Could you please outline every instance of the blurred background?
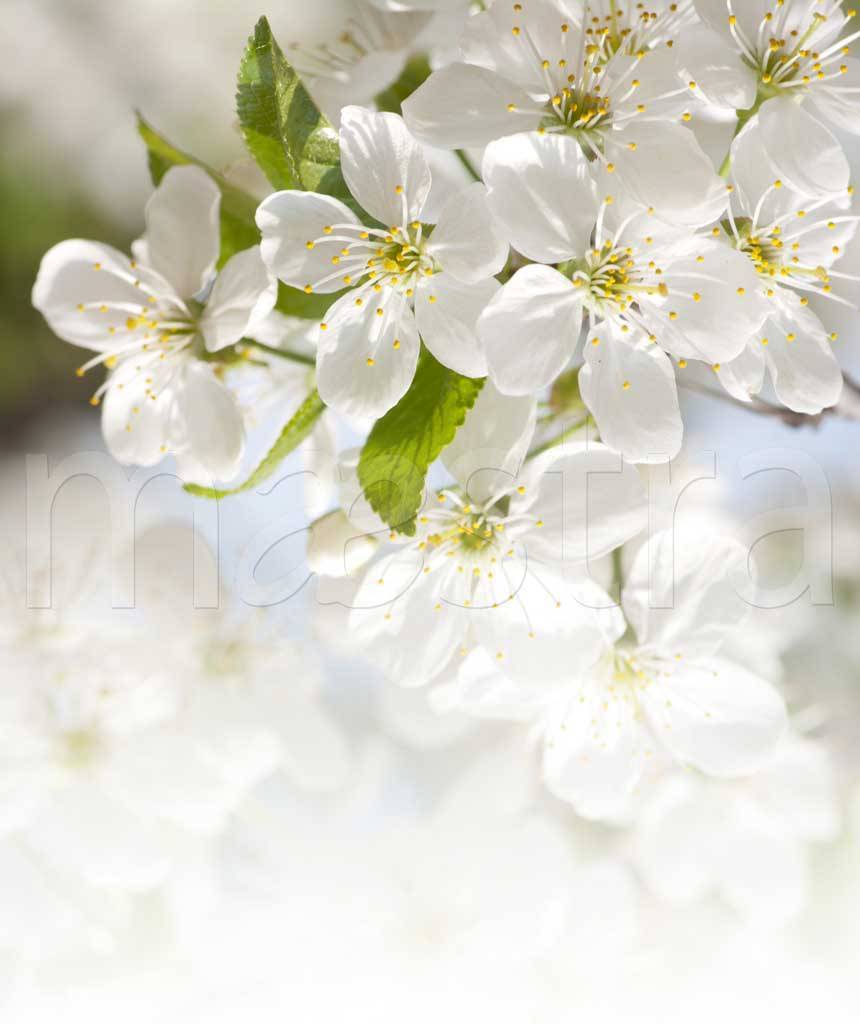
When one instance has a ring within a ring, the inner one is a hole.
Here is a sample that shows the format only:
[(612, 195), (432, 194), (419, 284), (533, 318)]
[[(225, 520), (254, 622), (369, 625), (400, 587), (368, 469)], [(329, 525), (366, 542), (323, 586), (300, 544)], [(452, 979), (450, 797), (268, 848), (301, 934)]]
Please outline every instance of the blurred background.
[[(663, 892), (649, 875), (647, 850), (661, 831), (659, 814), (629, 831), (585, 824), (540, 790), (534, 753), (520, 730), (431, 715), (420, 696), (388, 686), (343, 643), (343, 627), (302, 567), (307, 508), (297, 458), (287, 464), (277, 495), (247, 495), (223, 506), (215, 526), (170, 479), (154, 483), (140, 509), (139, 607), (126, 613), (109, 609), (103, 565), (106, 509), (87, 481), (72, 481), (56, 506), (55, 564), (63, 614), (36, 623), (22, 595), (25, 454), (104, 450), (89, 387), (73, 374), (81, 355), (54, 337), (28, 300), (40, 258), (53, 243), (77, 235), (126, 248), (139, 233), (150, 185), (144, 148), (134, 129), (137, 109), (170, 140), (212, 164), (243, 174), (244, 154), (233, 111), (235, 71), (254, 21), (265, 12), (280, 42), (333, 40), (356, 9), (346, 0), (285, 1), (266, 10), (243, 0), (2, 0), (4, 48), (0, 76), (0, 474), (3, 521), (2, 675), (78, 690), (50, 706), (63, 724), (62, 781), (42, 718), (0, 697), (0, 743), (10, 746), (30, 727), (38, 739), (0, 763), (0, 904), (0, 1018), (13, 1024), (70, 1019), (273, 1021), (292, 1011), (304, 1022), (418, 1020), (564, 1021), (581, 1012), (590, 1021), (756, 1020), (760, 1015), (855, 1021), (860, 878), (860, 693), (857, 628), (860, 611), (860, 488), (856, 466), (860, 425), (831, 418), (800, 430), (697, 395), (686, 401), (688, 467), (704, 452), (716, 452), (718, 479), (687, 502), (690, 522), (733, 529), (765, 511), (801, 505), (808, 499), (790, 472), (746, 485), (737, 466), (750, 453), (790, 451), (820, 468), (832, 500), (836, 602), (815, 608), (807, 596), (759, 621), (739, 638), (737, 656), (745, 665), (767, 665), (787, 695), (796, 730), (813, 749), (808, 772), (780, 777), (766, 794), (724, 789), (680, 870), (702, 863), (740, 805), (772, 845), (755, 848), (776, 888), (763, 905), (710, 878), (693, 897)], [(235, 613), (235, 577), (247, 541), (277, 518), (297, 533), (268, 571), (297, 573), (299, 596), (267, 618)], [(191, 612), (191, 527), (196, 525), (209, 545), (202, 572), (222, 571), (222, 612)], [(803, 533), (786, 529), (760, 548), (775, 587), (807, 559)], [(122, 756), (89, 750), (88, 731), (68, 727), (69, 706), (89, 708), (97, 693), (99, 735), (121, 738)], [(136, 800), (135, 828), (90, 794), (117, 781)], [(857, 317), (838, 315), (847, 366), (860, 366)], [(28, 816), (47, 764), (58, 799), (38, 820)], [(134, 665), (135, 713), (112, 704), (111, 687)], [(165, 698), (165, 663), (180, 680), (181, 701)], [(105, 853), (124, 834), (114, 862)]]

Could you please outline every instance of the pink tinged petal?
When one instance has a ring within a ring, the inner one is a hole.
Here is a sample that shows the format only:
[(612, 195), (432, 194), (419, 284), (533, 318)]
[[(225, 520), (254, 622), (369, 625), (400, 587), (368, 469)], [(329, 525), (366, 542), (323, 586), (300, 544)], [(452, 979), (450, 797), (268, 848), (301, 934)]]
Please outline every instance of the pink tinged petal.
[(842, 394), (843, 380), (841, 369), (832, 349), (832, 343), (820, 320), (808, 307), (802, 307), (796, 296), (792, 295), (791, 311), (766, 323), (762, 330), (768, 345), (761, 345), (771, 377), (776, 395), (783, 404), (794, 411), (814, 415), (836, 404)]
[(569, 279), (550, 267), (531, 265), (518, 271), (488, 305), (478, 322), (478, 332), (484, 347), (490, 375), (501, 392), (513, 395), (531, 394), (550, 383), (569, 362), (578, 338), (582, 320), (582, 306), (579, 294)]
[(159, 462), (172, 446), (170, 436), (175, 392), (169, 382), (172, 374), (181, 372), (175, 363), (165, 369), (153, 363), (141, 364), (133, 356), (119, 364), (108, 379), (108, 387), (102, 403), (102, 432), (109, 451), (116, 460), (125, 465), (151, 466)]
[(348, 106), (342, 110), (340, 136), (342, 170), (350, 191), (363, 208), (386, 226), (400, 225), (419, 218), (430, 189), (431, 179), (429, 167), (420, 146), (409, 132), (401, 117), (395, 114), (373, 112), (357, 106)]
[(477, 320), (501, 286), (492, 278), (466, 285), (445, 271), (429, 277), (423, 277), (418, 283), (415, 293), (415, 316), (419, 333), (428, 349), (444, 365), (465, 376), (476, 378), (487, 376), (487, 364), (477, 332)]
[(634, 462), (664, 462), (673, 458), (680, 450), (683, 432), (674, 373), (671, 362), (660, 348), (643, 336), (630, 341), (609, 331), (595, 331), (585, 342), (585, 363), (578, 378), (582, 397), (595, 419), (602, 441), (610, 448)]
[(65, 341), (97, 351), (106, 351), (122, 343), (129, 317), (137, 318), (152, 296), (174, 298), (174, 293), (166, 281), (143, 268), (133, 267), (129, 258), (111, 247), (94, 242), (74, 239), (62, 242), (50, 249), (42, 259), (32, 294), (33, 305), (45, 318), (52, 330)]
[(456, 194), (447, 202), (440, 213), (439, 220), (426, 247), (426, 252), (437, 260), (443, 270), (464, 282), (477, 283), (500, 272), (504, 266), (508, 256), (508, 246), (487, 200), (487, 189), (482, 183), (474, 183)]
[(410, 131), (422, 141), (445, 148), (479, 147), (504, 136), (537, 128), (542, 116), (528, 93), (509, 79), (491, 70), (470, 64), (454, 63), (433, 73), (403, 104), (403, 114)]
[(681, 763), (692, 765), (707, 774), (727, 778), (751, 774), (761, 768), (772, 755), (785, 730), (787, 718), (783, 701), (774, 687), (734, 663), (715, 658), (682, 660), (669, 675), (662, 674), (642, 691), (640, 699), (650, 724), (666, 749)]
[[(364, 246), (352, 245), (359, 242), (360, 222), (352, 211), (337, 199), (314, 193), (288, 190), (275, 193), (261, 203), (256, 214), (256, 222), (262, 237), (260, 249), (263, 260), (272, 272), (289, 286), (305, 289), (309, 287), (321, 293), (337, 292), (345, 287), (343, 277), (352, 275), (357, 281), (364, 264), (363, 258), (358, 264), (358, 269), (352, 269), (353, 263), (342, 253), (345, 248), (351, 250), (350, 255), (362, 255)], [(347, 230), (337, 230), (337, 225), (351, 225)]]
[(786, 184), (802, 194), (814, 198), (830, 195), (841, 196), (845, 194), (849, 183), (850, 165), (838, 141), (820, 121), (790, 99), (777, 98), (767, 101), (761, 108), (758, 115), (762, 147)]
[(729, 537), (710, 537), (705, 543), (671, 529), (655, 533), (639, 550), (627, 578), (622, 597), (626, 618), (635, 631), (640, 644), (659, 650), (670, 657), (681, 653), (685, 659), (714, 653), (730, 632), (738, 628), (749, 615), (749, 606), (738, 592), (742, 583), (749, 579), (748, 552), (745, 546)]
[(483, 175), (490, 190), (489, 199), (495, 214), (515, 249), (535, 261), (549, 263), (560, 262), (583, 254), (588, 248), (599, 206), (588, 163), (576, 141), (566, 136), (554, 135), (521, 134), (505, 138), (490, 144), (484, 154)]
[(601, 443), (560, 445), (531, 460), (521, 478), (522, 493), (518, 490), (511, 498), (510, 515), (529, 515), (535, 523), (524, 538), (529, 558), (552, 564), (561, 559), (575, 564), (601, 558), (639, 533), (647, 525), (648, 515), (646, 492), (637, 469)]
[(571, 804), (578, 814), (590, 819), (613, 820), (624, 814), (643, 774), (648, 753), (652, 748), (650, 738), (637, 720), (635, 704), (618, 693), (610, 696), (605, 685), (587, 680), (581, 684), (566, 713), (552, 723), (545, 737), (543, 772), (547, 786), (557, 797)]
[[(743, 60), (735, 48), (727, 44), (726, 40), (713, 30), (704, 26), (689, 26), (680, 34), (674, 48), (685, 77), (697, 83), (694, 95), (702, 94), (707, 103), (733, 110), (747, 110), (755, 103), (757, 85), (756, 74)], [(724, 7), (723, 18), (726, 18)]]
[(233, 394), (215, 375), (210, 365), (192, 360), (184, 369), (176, 391), (176, 421), (179, 434), (179, 447), (188, 450), (189, 455), (206, 475), (197, 482), (211, 484), (218, 480), (229, 480), (238, 472), (244, 448), (244, 426), (241, 410)]
[(482, 504), (490, 498), (516, 484), (516, 478), (524, 460), (535, 430), (537, 402), (532, 396), (512, 397), (501, 394), (489, 378), (485, 383), (474, 406), (466, 415), (465, 421), (442, 454), (443, 463), (474, 503)]
[(317, 383), (322, 400), (344, 414), (364, 418), (378, 418), (397, 403), (410, 387), (417, 366), (420, 344), (414, 315), (405, 298), (389, 290), (385, 294), (364, 290), (358, 299), (353, 292), (344, 296), (328, 311), (325, 329), (320, 328), (317, 357)]
[(459, 659), (467, 628), (459, 608), (442, 603), (441, 594), (446, 584), (447, 564), (436, 571), (425, 574), (423, 559), (411, 548), (390, 555), (371, 565), (355, 597), (350, 617), (350, 628), (371, 659), (378, 664), (392, 681), (404, 686), (415, 687), (427, 684), (455, 659)]
[(214, 352), (237, 342), (258, 326), (272, 310), (277, 298), (277, 282), (262, 260), (259, 247), (255, 246), (231, 257), (219, 274), (208, 300), (200, 326), (208, 352)]
[(496, 662), (499, 670), (509, 677), (528, 686), (536, 681), (545, 686), (569, 681), (573, 672), (585, 671), (596, 663), (605, 649), (605, 639), (597, 609), (611, 604), (607, 595), (593, 583), (571, 585), (546, 567), (523, 562), (519, 565), (507, 563), (496, 572), (497, 587), (488, 586), (476, 593), (493, 595), (494, 601), (475, 596), (467, 615), (479, 643)]
[(739, 356), (729, 362), (722, 364), (717, 378), (724, 389), (740, 402), (749, 402), (760, 392), (764, 381), (765, 363), (764, 352), (758, 340), (752, 340)]
[(214, 272), (220, 249), (220, 233), (219, 214), (221, 197), (218, 188), (209, 176), (198, 167), (187, 165), (169, 169), (146, 206), (146, 241), (152, 266), (170, 282), (182, 298), (193, 297), (207, 285)]
[(770, 305), (763, 293), (752, 261), (739, 251), (712, 239), (699, 239), (690, 255), (667, 262), (662, 279), (668, 290), (665, 297), (650, 297), (643, 304), (644, 319), (661, 346), (679, 357), (701, 359), (712, 364), (720, 364), (740, 355), (750, 338), (758, 332), (770, 310)]
[[(614, 178), (618, 181), (618, 189), (628, 189), (638, 202), (655, 210), (656, 215), (669, 223), (687, 227), (699, 227), (716, 219), (725, 209), (728, 198), (724, 183), (692, 133), (682, 126), (669, 123), (649, 123), (639, 126), (635, 120), (624, 131), (608, 137), (613, 143), (607, 154), (615, 164)], [(630, 148), (630, 143), (635, 143), (635, 150)]]

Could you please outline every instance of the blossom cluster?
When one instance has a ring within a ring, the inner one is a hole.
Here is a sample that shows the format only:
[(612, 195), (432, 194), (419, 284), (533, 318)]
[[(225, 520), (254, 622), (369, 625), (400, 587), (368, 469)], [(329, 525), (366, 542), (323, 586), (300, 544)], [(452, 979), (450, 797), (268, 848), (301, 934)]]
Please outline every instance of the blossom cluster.
[[(682, 392), (706, 391), (736, 404), (812, 417), (839, 405), (844, 384), (830, 309), (857, 306), (860, 295), (860, 237), (843, 136), (860, 131), (856, 12), (838, 0), (497, 0), (493, 3), (363, 0), (338, 45), (282, 51), (261, 20), (239, 72), (239, 118), (245, 141), (272, 189), (258, 198), (141, 126), (158, 182), (130, 256), (91, 240), (63, 241), (44, 256), (32, 300), (59, 338), (93, 352), (77, 372), (106, 369), (90, 401), (100, 406), (105, 444), (119, 463), (151, 467), (169, 455), (191, 491), (211, 499), (259, 482), (313, 432), (333, 485), (310, 527), (308, 563), (340, 607), (349, 641), (398, 685), (426, 688), (437, 712), (520, 722), (539, 749), (547, 790), (588, 819), (629, 823), (645, 779), (662, 778), (637, 834), (638, 857), (656, 889), (721, 887), (739, 905), (755, 899), (730, 866), (754, 846), (734, 794), (719, 781), (828, 773), (790, 724), (782, 694), (735, 644), (756, 600), (750, 552), (729, 536), (688, 537), (649, 521), (648, 473), (683, 453)], [(276, 446), (242, 484), (247, 438), (263, 401), (288, 412)], [(736, 825), (719, 848), (698, 830), (697, 810), (708, 800)], [(338, 442), (349, 430), (363, 437), (359, 449)], [(812, 838), (833, 831), (827, 813)]]

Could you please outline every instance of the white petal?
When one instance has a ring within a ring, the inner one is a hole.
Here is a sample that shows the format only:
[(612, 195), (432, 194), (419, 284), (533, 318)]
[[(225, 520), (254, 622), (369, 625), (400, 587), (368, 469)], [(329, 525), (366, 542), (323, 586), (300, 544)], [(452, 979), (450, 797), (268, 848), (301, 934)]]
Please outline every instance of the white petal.
[(830, 752), (822, 744), (788, 732), (773, 759), (752, 780), (753, 797), (764, 806), (774, 825), (780, 829), (809, 840), (832, 841), (838, 837), (841, 825), (841, 816), (835, 768)]
[(837, 128), (855, 135), (860, 133), (860, 123), (858, 123), (856, 102), (857, 90), (860, 85), (860, 62), (855, 58), (847, 57), (839, 63), (848, 69), (834, 82), (828, 83), (825, 88), (815, 86), (811, 89), (807, 103), (810, 110)]
[(665, 299), (649, 296), (643, 304), (644, 318), (660, 345), (678, 357), (702, 359), (712, 364), (730, 360), (740, 355), (749, 339), (760, 329), (769, 311), (769, 305), (763, 294), (752, 261), (739, 251), (711, 239), (696, 239), (694, 250), (664, 266), (664, 282), (668, 290)]
[(478, 332), (483, 344), (490, 375), (501, 392), (514, 395), (531, 394), (548, 384), (562, 371), (570, 359), (579, 336), (582, 317), (582, 307), (579, 294), (569, 279), (550, 267), (531, 265), (518, 271), (488, 305), (478, 323)]
[(761, 390), (764, 381), (765, 361), (763, 350), (758, 339), (754, 339), (746, 347), (741, 355), (730, 361), (722, 364), (717, 378), (726, 391), (739, 401), (748, 402)]
[[(65, 341), (97, 351), (106, 351), (118, 344), (109, 331), (125, 331), (128, 316), (137, 316), (151, 295), (168, 298), (174, 295), (167, 281), (141, 267), (132, 268), (129, 258), (111, 247), (94, 242), (74, 239), (62, 242), (50, 249), (42, 259), (32, 294), (33, 305), (45, 318), (52, 330)], [(136, 287), (134, 283), (139, 278), (142, 287)]]
[(687, 773), (670, 776), (659, 782), (656, 794), (650, 797), (635, 833), (634, 852), (637, 866), (649, 888), (662, 899), (674, 902), (688, 902), (702, 897), (716, 885), (721, 857), (726, 847), (727, 823), (723, 820), (726, 806), (707, 787), (701, 777)]
[(784, 298), (789, 307), (781, 311), (782, 315), (767, 322), (761, 330), (768, 342), (767, 346), (762, 346), (776, 395), (783, 404), (795, 411), (813, 415), (836, 404), (841, 396), (843, 385), (841, 368), (833, 353), (831, 341), (820, 320), (808, 307), (802, 307), (795, 293), (788, 293)]
[(192, 164), (169, 169), (146, 206), (146, 243), (153, 268), (167, 279), (182, 298), (189, 298), (200, 292), (206, 285), (214, 272), (220, 249), (220, 233), (219, 214), (221, 197), (217, 186), (204, 171)]
[(288, 777), (303, 788), (317, 791), (332, 790), (342, 787), (347, 783), (351, 766), (349, 750), (344, 737), (321, 708), (310, 700), (292, 700), (286, 709), (288, 713), (279, 716), (277, 723), (278, 734), (283, 741), (283, 768)]
[[(617, 179), (619, 188), (629, 189), (635, 198), (645, 207), (653, 207), (658, 217), (670, 223), (690, 227), (697, 227), (711, 222), (721, 214), (728, 202), (725, 185), (691, 131), (677, 124), (648, 122), (638, 126), (635, 121), (621, 132), (606, 136), (612, 145), (608, 152), (617, 169), (609, 178)], [(667, 162), (672, 173), (667, 176)], [(635, 143), (635, 151), (630, 148), (630, 143)]]
[(585, 364), (578, 375), (582, 397), (595, 419), (602, 442), (634, 462), (666, 462), (680, 451), (683, 433), (673, 366), (665, 353), (643, 335), (630, 341), (615, 331), (595, 330), (585, 343)]
[(460, 484), (473, 502), (480, 504), (514, 483), (534, 433), (536, 418), (536, 400), (530, 396), (510, 397), (501, 394), (489, 378), (451, 443), (444, 451), (442, 457), (445, 466)]
[(324, 401), (346, 415), (377, 418), (397, 403), (407, 390), (414, 376), (420, 348), (419, 338), (413, 313), (402, 296), (390, 293), (381, 297), (366, 289), (359, 307), (353, 293), (345, 294), (328, 312), (326, 330), (320, 329), (317, 360), (318, 388)]
[(561, 24), (578, 19), (578, 12), (565, 0), (533, 0), (529, 5), (491, 4), (487, 10), (467, 19), (460, 43), (464, 60), (496, 71), (519, 83), (529, 94), (546, 94), (547, 82), (541, 58), (550, 60), (553, 65), (560, 59), (573, 66), (579, 58), (580, 35), (577, 31), (561, 32)]
[(477, 332), (477, 320), (500, 287), (496, 279), (490, 278), (471, 284), (462, 283), (446, 271), (419, 280), (415, 293), (415, 316), (419, 332), (426, 346), (442, 364), (465, 376), (476, 378), (487, 375), (487, 363)]
[(262, 322), (272, 310), (277, 298), (277, 282), (262, 260), (259, 247), (255, 246), (232, 256), (220, 272), (208, 299), (200, 326), (208, 352), (214, 352), (236, 343)]
[(196, 482), (212, 485), (217, 480), (230, 480), (238, 471), (244, 449), (244, 425), (240, 408), (233, 394), (215, 375), (209, 364), (191, 360), (184, 369), (176, 398), (176, 417), (180, 432), (179, 446), (188, 450), (189, 455), (205, 472), (206, 478)]
[(256, 213), (256, 222), (262, 236), (260, 249), (264, 263), (286, 284), (299, 288), (312, 286), (321, 293), (337, 292), (344, 287), (341, 275), (334, 276), (332, 280), (322, 283), (323, 279), (332, 277), (338, 264), (332, 263), (335, 258), (345, 263), (341, 250), (350, 245), (339, 232), (324, 230), (340, 224), (355, 225), (361, 224), (352, 211), (337, 199), (314, 193), (288, 190), (275, 193), (262, 202)]
[(438, 260), (443, 270), (466, 282), (479, 282), (496, 274), (504, 267), (508, 254), (508, 246), (487, 200), (487, 190), (483, 184), (475, 183), (455, 194), (443, 207), (438, 221), (425, 250)]
[(342, 111), (340, 135), (342, 168), (345, 180), (352, 194), (366, 211), (387, 226), (402, 225), (419, 217), (430, 189), (431, 179), (429, 167), (420, 146), (408, 131), (401, 117), (391, 113), (372, 112), (358, 106), (348, 106)]
[(680, 653), (687, 659), (715, 652), (729, 632), (739, 627), (749, 613), (749, 606), (738, 593), (738, 585), (748, 578), (748, 553), (746, 547), (729, 537), (714, 536), (702, 541), (670, 529), (653, 534), (638, 552), (626, 580), (622, 598), (625, 615), (636, 633), (640, 644), (659, 649), (670, 656)]
[(536, 718), (543, 707), (546, 699), (545, 689), (535, 676), (532, 686), (524, 686), (521, 680), (515, 681), (499, 670), (498, 660), (483, 648), (476, 648), (463, 659), (453, 681), (445, 680), (442, 685), (435, 687), (429, 697), (431, 706), (440, 712), (460, 711), (472, 716), (527, 722)]
[[(102, 406), (102, 431), (109, 451), (116, 460), (125, 465), (149, 466), (158, 463), (172, 446), (170, 435), (171, 420), (175, 393), (172, 388), (163, 386), (176, 366), (172, 365), (167, 371), (161, 370), (156, 378), (154, 369), (138, 370), (136, 358), (132, 357), (122, 363), (112, 372)], [(150, 394), (157, 395), (154, 401), (150, 398)]]
[(532, 260), (548, 263), (558, 262), (582, 255), (589, 246), (598, 207), (595, 189), (588, 164), (576, 140), (565, 136), (530, 133), (511, 136), (492, 143), (487, 147), (483, 162), (483, 176), (490, 190), (490, 204), (514, 248)]
[(528, 113), (536, 107), (530, 96), (518, 85), (493, 71), (470, 64), (454, 63), (433, 73), (403, 104), (404, 119), (415, 136), (431, 144), (450, 149), (483, 146), (495, 139), (537, 127), (541, 118), (540, 112)]
[[(606, 648), (599, 609), (611, 606), (611, 599), (595, 584), (589, 582), (568, 584), (552, 569), (536, 565), (508, 566), (498, 572), (505, 577), (495, 588), (489, 585), (474, 598), (475, 610), (469, 617), (479, 643), (496, 661), (500, 671), (521, 684), (543, 686), (568, 682), (573, 674), (586, 670), (596, 663)], [(493, 601), (479, 598), (481, 593), (492, 594)]]
[(529, 531), (526, 540), (529, 557), (552, 564), (562, 560), (578, 563), (601, 558), (636, 535), (647, 525), (648, 515), (646, 492), (637, 469), (604, 445), (578, 443), (558, 446), (529, 461), (522, 475), (522, 491), (511, 496), (511, 515), (528, 514), (542, 524)]
[(153, 822), (135, 814), (107, 795), (82, 783), (64, 791), (51, 807), (30, 829), (27, 840), (37, 857), (63, 872), (71, 872), (92, 886), (133, 891), (153, 888), (163, 881), (170, 866), (170, 841)]
[(809, 881), (805, 852), (800, 842), (793, 837), (769, 834), (766, 830), (752, 829), (737, 831), (729, 838), (720, 867), (722, 895), (734, 909), (758, 925), (774, 927), (783, 925), (803, 909), (808, 899)]
[(777, 98), (767, 101), (761, 108), (758, 115), (762, 145), (784, 181), (797, 191), (811, 197), (844, 195), (849, 183), (850, 169), (848, 161), (836, 138), (814, 117), (790, 99)]
[(641, 700), (651, 725), (671, 754), (681, 762), (696, 767), (707, 774), (722, 777), (732, 777), (750, 774), (763, 766), (772, 755), (786, 727), (786, 714), (782, 699), (772, 686), (734, 663), (715, 658), (680, 663), (669, 676), (662, 675), (642, 691)]
[(375, 537), (361, 533), (339, 508), (311, 523), (307, 552), (307, 559), (310, 569), (317, 574), (339, 578), (355, 574), (373, 555), (379, 543)]
[(566, 714), (554, 722), (545, 739), (543, 770), (547, 785), (555, 795), (571, 804), (579, 815), (592, 819), (614, 819), (623, 814), (642, 776), (648, 745), (648, 737), (637, 720), (633, 703), (616, 697), (607, 702), (606, 687), (589, 680), (581, 684)]
[(733, 110), (745, 110), (751, 108), (756, 98), (756, 76), (733, 47), (728, 46), (724, 38), (714, 31), (704, 26), (686, 26), (676, 41), (674, 49), (688, 79), (696, 82), (697, 88), (709, 104)]
[(355, 597), (350, 617), (350, 627), (371, 658), (380, 665), (392, 681), (405, 686), (421, 686), (431, 681), (458, 655), (466, 629), (459, 607), (438, 608), (440, 587), (444, 584), (443, 570), (425, 577), (422, 572), (423, 560), (418, 552), (408, 548), (390, 555), (371, 565)]

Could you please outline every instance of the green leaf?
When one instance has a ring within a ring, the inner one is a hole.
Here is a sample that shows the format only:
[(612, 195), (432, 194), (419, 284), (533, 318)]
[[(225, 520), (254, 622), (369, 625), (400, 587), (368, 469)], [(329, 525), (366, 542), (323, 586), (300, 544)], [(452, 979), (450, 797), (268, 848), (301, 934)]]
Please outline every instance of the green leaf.
[(237, 107), (240, 123), (249, 149), (275, 189), (299, 189), (332, 195), (357, 210), (341, 173), (338, 133), (319, 110), (274, 38), (267, 20), (264, 16), (258, 22), (241, 61), (238, 79)]
[(414, 380), (409, 390), (397, 405), (376, 422), (361, 453), (358, 468), (359, 481), (372, 508), (391, 528), (410, 536), (415, 533), (415, 517), (421, 505), (426, 475), (431, 464), (451, 441), (478, 397), (484, 381), (464, 377), (443, 366), (425, 351), (422, 355)]
[(290, 287), (281, 283), (279, 287), (278, 298), (276, 308), (281, 312), (287, 315), (310, 320), (322, 320), (330, 306), (346, 293), (347, 289), (340, 292), (324, 294), (320, 293), (307, 294), (301, 289)]
[(203, 162), (177, 148), (160, 134), (138, 114), (137, 121), (138, 131), (148, 150), (149, 168), (154, 185), (158, 185), (167, 170), (174, 166), (192, 164), (200, 167), (210, 175), (221, 191), (221, 246), (219, 267), (237, 252), (259, 243), (259, 235), (255, 222), (255, 214), (258, 202), (255, 198), (233, 185), (221, 174)]
[(231, 489), (221, 490), (190, 484), (185, 485), (185, 490), (193, 495), (213, 499), (220, 499), (252, 489), (271, 476), (282, 462), (310, 433), (325, 407), (316, 389), (313, 389), (283, 428), (276, 442), (249, 477), (241, 484)]
[(403, 102), (427, 79), (431, 72), (431, 68), (427, 57), (421, 53), (412, 57), (406, 64), (398, 79), (385, 90), (375, 97), (375, 102), (379, 110), (400, 114)]

